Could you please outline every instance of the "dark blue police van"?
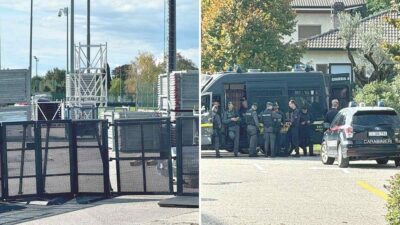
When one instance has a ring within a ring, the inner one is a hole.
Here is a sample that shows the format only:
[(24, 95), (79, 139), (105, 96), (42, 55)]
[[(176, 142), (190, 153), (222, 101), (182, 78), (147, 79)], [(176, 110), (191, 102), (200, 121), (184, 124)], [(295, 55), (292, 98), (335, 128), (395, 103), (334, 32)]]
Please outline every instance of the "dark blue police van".
[[(340, 98), (341, 101), (350, 101), (350, 87), (348, 83), (348, 78), (344, 78), (338, 79), (336, 74), (334, 77), (318, 72), (250, 72), (244, 73), (228, 72), (210, 76), (206, 82), (202, 84), (202, 89), (201, 104), (204, 111), (209, 111), (213, 103), (218, 102), (220, 105), (221, 116), (227, 108), (227, 102), (232, 101), (238, 111), (241, 104), (241, 97), (246, 96), (249, 105), (254, 102), (258, 102), (258, 112), (264, 110), (267, 102), (276, 102), (280, 105), (280, 110), (287, 114), (289, 112), (288, 105), (289, 100), (294, 99), (298, 104), (298, 108), (307, 105), (313, 117), (313, 133), (310, 141), (316, 144), (320, 144), (322, 140), (324, 130), (323, 125), (324, 116), (330, 106), (329, 103), (332, 98)], [(211, 143), (211, 132), (206, 131), (211, 129), (212, 125), (206, 120), (202, 120), (202, 149), (206, 149)], [(226, 128), (222, 129), (221, 145), (222, 149), (227, 143), (226, 138)], [(260, 133), (259, 142), (263, 143), (263, 135)], [(246, 145), (242, 141), (241, 145)]]

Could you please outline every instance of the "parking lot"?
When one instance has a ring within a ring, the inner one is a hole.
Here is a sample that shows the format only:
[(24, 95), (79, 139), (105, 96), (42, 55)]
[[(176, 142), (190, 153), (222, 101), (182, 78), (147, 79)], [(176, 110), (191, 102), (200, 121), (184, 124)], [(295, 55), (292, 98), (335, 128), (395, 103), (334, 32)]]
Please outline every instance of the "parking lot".
[(400, 170), (395, 168), (393, 161), (386, 165), (377, 165), (375, 161), (364, 161), (350, 162), (350, 167), (346, 169), (338, 168), (337, 164), (330, 166), (323, 165), (319, 157), (283, 158), (248, 158), (246, 154), (238, 158), (234, 158), (232, 153), (223, 151), (222, 158), (216, 159), (214, 151), (202, 151), (202, 190), (202, 224), (209, 224), (314, 224), (386, 224), (384, 217), (386, 213), (385, 200), (387, 192), (384, 185), (388, 184), (388, 179)]

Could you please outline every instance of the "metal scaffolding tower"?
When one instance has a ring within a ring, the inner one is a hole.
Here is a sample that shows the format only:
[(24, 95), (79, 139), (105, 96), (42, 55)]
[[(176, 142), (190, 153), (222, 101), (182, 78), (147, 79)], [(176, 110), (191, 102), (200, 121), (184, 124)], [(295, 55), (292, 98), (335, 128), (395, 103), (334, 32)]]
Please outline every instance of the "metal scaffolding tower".
[[(75, 47), (74, 62), (74, 67), (71, 71), (71, 73), (67, 75), (66, 84), (66, 106), (72, 109), (75, 109), (100, 106), (101, 107), (107, 106), (107, 44), (93, 45), (84, 45), (80, 43)], [(71, 119), (82, 119), (77, 117), (80, 113), (71, 113)], [(91, 60), (87, 59), (89, 54), (88, 49), (91, 51)]]

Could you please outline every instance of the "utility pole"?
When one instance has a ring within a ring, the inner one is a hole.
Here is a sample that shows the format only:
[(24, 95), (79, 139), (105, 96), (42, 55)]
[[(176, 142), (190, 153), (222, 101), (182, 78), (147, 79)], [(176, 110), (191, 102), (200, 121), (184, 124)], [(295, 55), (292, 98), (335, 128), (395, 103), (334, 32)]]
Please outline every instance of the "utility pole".
[(1, 64), (1, 19), (0, 21), (0, 71), (2, 67)]
[(168, 93), (167, 97), (168, 101), (168, 116), (170, 116), (170, 106), (171, 102), (170, 89), (170, 73), (175, 70), (176, 70), (176, 0), (165, 0), (168, 1), (167, 8), (168, 6), (168, 20), (167, 18), (168, 26), (168, 34), (167, 39), (168, 45), (167, 66), (166, 70), (167, 74), (167, 81)]
[[(30, 17), (30, 42), (29, 59), (29, 76), (28, 80), (29, 86), (30, 87), (32, 74), (32, 41), (33, 23), (33, 0), (31, 0)], [(27, 89), (27, 94), (30, 98), (31, 92), (30, 88), (28, 88)]]
[(90, 43), (91, 45), (90, 36), (90, 0), (87, 0), (87, 66), (89, 70), (91, 60), (89, 59), (91, 58), (90, 55)]
[(71, 36), (70, 41), (70, 58), (71, 56), (70, 63), (70, 73), (75, 73), (74, 62), (74, 53), (75, 49), (74, 42), (74, 0), (71, 0), (71, 4), (70, 8), (71, 12), (71, 32), (70, 30)]

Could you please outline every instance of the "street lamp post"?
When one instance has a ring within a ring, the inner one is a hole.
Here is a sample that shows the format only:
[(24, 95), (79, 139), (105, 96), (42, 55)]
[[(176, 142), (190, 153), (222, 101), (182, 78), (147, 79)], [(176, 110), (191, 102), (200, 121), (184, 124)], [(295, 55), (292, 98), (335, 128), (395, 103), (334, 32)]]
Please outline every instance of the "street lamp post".
[(38, 64), (39, 58), (35, 56), (32, 57), (35, 59), (36, 65), (36, 76), (38, 76)]
[(66, 31), (67, 31), (66, 38), (67, 45), (66, 46), (66, 74), (68, 74), (69, 70), (69, 38), (69, 16), (68, 7), (66, 7), (64, 8), (59, 10), (58, 17), (62, 17), (62, 15), (66, 16), (67, 20), (67, 24)]

